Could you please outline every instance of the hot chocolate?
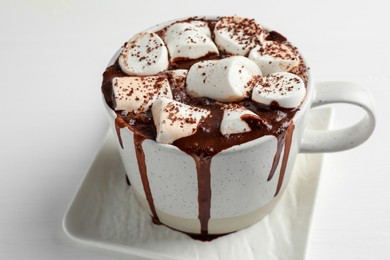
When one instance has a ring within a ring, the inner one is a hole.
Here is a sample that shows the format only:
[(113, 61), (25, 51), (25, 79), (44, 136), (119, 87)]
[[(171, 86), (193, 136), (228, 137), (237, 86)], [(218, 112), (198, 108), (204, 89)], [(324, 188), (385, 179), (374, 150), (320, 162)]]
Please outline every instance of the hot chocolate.
[(173, 22), (156, 31), (141, 32), (125, 43), (117, 60), (104, 71), (102, 89), (106, 103), (116, 114), (115, 125), (119, 142), (123, 149), (121, 129), (125, 128), (132, 132), (139, 173), (146, 199), (154, 222), (159, 224), (160, 220), (154, 202), (155, 198), (149, 183), (149, 174), (143, 147), (144, 140), (153, 140), (159, 143), (174, 146), (193, 158), (197, 172), (198, 216), (200, 224), (200, 234), (209, 235), (208, 223), (211, 217), (211, 199), (213, 195), (211, 184), (212, 173), (210, 166), (215, 155), (229, 148), (240, 145), (265, 136), (274, 136), (277, 141), (276, 151), (273, 155), (273, 161), (268, 173), (268, 182), (278, 175), (277, 184), (272, 196), (277, 197), (283, 184), (294, 128), (294, 117), (305, 98), (308, 81), (308, 70), (296, 48), (281, 34), (264, 28), (252, 19), (237, 17), (221, 17), (213, 19), (196, 17)]

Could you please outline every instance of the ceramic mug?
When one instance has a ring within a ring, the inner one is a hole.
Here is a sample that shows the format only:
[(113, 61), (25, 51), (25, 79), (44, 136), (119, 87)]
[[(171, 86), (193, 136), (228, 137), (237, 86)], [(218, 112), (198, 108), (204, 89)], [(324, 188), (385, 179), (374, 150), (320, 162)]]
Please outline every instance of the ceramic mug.
[[(299, 152), (307, 153), (340, 151), (352, 148), (364, 142), (371, 134), (375, 125), (375, 118), (372, 99), (367, 90), (355, 84), (346, 82), (326, 82), (313, 84), (309, 74), (306, 98), (293, 118), (295, 129), (291, 131), (290, 140), (286, 140), (280, 161), (273, 176), (269, 176), (277, 148), (277, 139), (273, 136), (266, 136), (224, 150), (214, 156), (211, 161), (209, 186), (212, 195), (207, 205), (208, 215), (206, 221), (200, 212), (204, 205), (200, 200), (196, 163), (191, 156), (172, 145), (161, 144), (153, 140), (143, 140), (142, 145), (142, 154), (145, 164), (140, 168), (139, 148), (135, 145), (133, 132), (126, 127), (119, 130), (115, 128), (116, 113), (105, 103), (110, 123), (114, 131), (118, 131), (122, 142), (123, 148), (118, 144), (120, 154), (130, 182), (138, 200), (154, 219), (174, 229), (193, 234), (226, 234), (250, 226), (258, 221), (272, 210), (279, 200), (288, 183), (293, 167), (296, 156)], [(353, 125), (343, 129), (319, 131), (305, 131), (305, 123), (311, 108), (332, 103), (348, 103), (362, 108), (365, 112), (365, 116), (358, 122)], [(148, 29), (155, 32), (173, 21)], [(118, 56), (119, 52), (112, 59), (110, 65), (114, 62)]]

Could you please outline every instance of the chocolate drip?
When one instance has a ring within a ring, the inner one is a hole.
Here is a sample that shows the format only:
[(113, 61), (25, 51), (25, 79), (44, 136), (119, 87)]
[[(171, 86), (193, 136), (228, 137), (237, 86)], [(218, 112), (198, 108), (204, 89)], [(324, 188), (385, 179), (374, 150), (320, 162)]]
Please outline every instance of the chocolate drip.
[(127, 185), (130, 186), (131, 186), (131, 184), (127, 174), (125, 176)]
[(147, 174), (147, 168), (145, 160), (145, 155), (142, 146), (142, 144), (145, 139), (146, 138), (138, 133), (134, 132), (134, 145), (140, 174), (142, 183), (144, 188), (145, 195), (152, 213), (152, 218), (154, 223), (159, 224), (160, 222), (154, 204), (154, 202)]
[(291, 120), (287, 129), (281, 139), (278, 139), (277, 146), (277, 150), (275, 154), (273, 162), (267, 181), (270, 181), (273, 177), (279, 163), (281, 155), (284, 146), (284, 151), (282, 163), (279, 175), (279, 178), (275, 195), (274, 194), (275, 198), (278, 194), (280, 190), (283, 183), (286, 168), (292, 141), (293, 133), (295, 126), (293, 122)]
[(277, 149), (274, 157), (273, 162), (269, 175), (267, 179), (267, 181), (270, 181), (273, 177), (279, 163), (280, 159), (281, 153), (283, 149), (285, 137), (284, 136), (280, 139), (278, 139), (277, 144)]
[(145, 155), (144, 151), (142, 147), (142, 144), (145, 139), (145, 137), (135, 132), (134, 135), (134, 145), (135, 151), (137, 158), (139, 172), (141, 176), (142, 185), (144, 186), (145, 195), (149, 205), (150, 210), (152, 214), (153, 223), (160, 223), (160, 221), (157, 215), (156, 208), (154, 207), (154, 203), (151, 189), (150, 188), (145, 159)]
[(210, 218), (211, 202), (211, 175), (210, 171), (211, 161), (212, 157), (201, 157), (194, 155), (193, 158), (196, 164), (198, 184), (198, 200), (199, 210), (198, 217), (200, 222), (201, 228), (201, 235), (208, 235), (208, 222)]
[[(125, 121), (120, 115), (117, 111), (117, 116), (115, 120), (115, 126), (119, 142), (123, 150), (123, 145), (122, 138), (120, 133), (120, 129), (126, 127), (133, 132), (134, 145), (139, 171), (145, 194), (147, 200), (152, 214), (152, 219), (155, 224), (161, 224), (159, 219), (155, 208), (153, 199), (147, 174), (147, 169), (145, 159), (145, 155), (142, 146), (143, 141), (146, 139), (151, 139), (150, 131), (144, 133), (146, 134), (141, 134), (132, 127), (128, 125)], [(127, 181), (130, 186), (130, 182), (128, 179), (126, 174)]]
[(124, 148), (123, 145), (122, 139), (120, 131), (121, 128), (123, 128), (127, 127), (127, 124), (121, 117), (117, 116), (115, 120), (115, 127), (118, 139), (118, 141), (122, 149)]
[(288, 160), (291, 147), (293, 134), (295, 127), (293, 121), (291, 121), (286, 131), (285, 144), (284, 153), (278, 182), (276, 191), (274, 196), (276, 197), (278, 194), (282, 186), (284, 178)]

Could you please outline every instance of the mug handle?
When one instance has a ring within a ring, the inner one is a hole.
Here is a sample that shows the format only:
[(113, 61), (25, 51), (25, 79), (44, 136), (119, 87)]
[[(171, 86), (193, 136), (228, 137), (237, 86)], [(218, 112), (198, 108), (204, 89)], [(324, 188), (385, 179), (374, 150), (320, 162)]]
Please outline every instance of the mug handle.
[(356, 84), (348, 82), (323, 82), (314, 84), (314, 98), (311, 106), (312, 108), (328, 104), (337, 103), (343, 103), (355, 105), (362, 108), (367, 113), (360, 121), (349, 127), (333, 130), (312, 130), (306, 129), (303, 135), (300, 152), (305, 153), (312, 153), (333, 152), (345, 150), (353, 148), (361, 144), (367, 140), (373, 132), (375, 125), (374, 103), (371, 96), (367, 90)]

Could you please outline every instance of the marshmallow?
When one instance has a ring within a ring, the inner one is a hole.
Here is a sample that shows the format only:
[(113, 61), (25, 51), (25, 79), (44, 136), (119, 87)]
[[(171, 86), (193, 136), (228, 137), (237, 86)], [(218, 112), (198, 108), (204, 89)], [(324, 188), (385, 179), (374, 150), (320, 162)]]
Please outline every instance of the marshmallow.
[(168, 27), (164, 39), (167, 45), (169, 52), (171, 61), (183, 59), (195, 59), (203, 57), (209, 54), (219, 54), (218, 50), (216, 46), (210, 37), (210, 31), (208, 27), (202, 27), (202, 23), (197, 23), (196, 24), (194, 20), (192, 23), (186, 22), (181, 22), (175, 23)]
[(262, 29), (260, 25), (253, 19), (238, 17), (232, 16), (234, 17), (224, 17), (218, 20), (215, 27), (214, 31), (215, 37), (215, 42), (219, 49), (231, 54), (240, 55), (247, 55), (250, 50), (255, 47), (260, 40)]
[(173, 143), (176, 140), (188, 136), (193, 135), (197, 130), (199, 124), (202, 119), (206, 117), (210, 114), (209, 110), (191, 106), (172, 100), (167, 98), (161, 97), (154, 102), (152, 106), (152, 111), (154, 123), (156, 127), (157, 136), (156, 141), (160, 143), (169, 144)]
[(195, 27), (199, 32), (211, 38), (211, 32), (207, 22), (199, 20), (191, 20), (187, 22), (189, 23)]
[(289, 108), (295, 108), (299, 106), (302, 102), (305, 96), (306, 92), (305, 85), (302, 79), (296, 75), (291, 73), (285, 72), (276, 72), (263, 77), (262, 81), (253, 89), (252, 96), (252, 100), (265, 105), (269, 105), (273, 102), (277, 102), (280, 107)]
[(260, 45), (251, 50), (249, 54), (249, 58), (257, 64), (260, 68), (264, 76), (270, 73), (288, 71), (299, 64), (299, 59), (294, 51), (293, 47), (285, 44), (272, 41), (264, 41), (260, 47)]
[(187, 91), (191, 96), (198, 97), (206, 97), (223, 102), (235, 102), (250, 97), (250, 93), (256, 83), (258, 78), (262, 75), (260, 70), (256, 64), (247, 58), (240, 56), (233, 56), (231, 57), (219, 60), (207, 60), (196, 63), (189, 70), (187, 78)]
[(136, 113), (140, 112), (144, 112), (148, 110), (154, 101), (159, 97), (163, 97), (172, 98), (172, 94), (167, 77), (163, 75), (157, 76), (133, 77), (117, 77), (113, 79), (113, 87), (116, 105), (114, 110), (123, 110)]
[(168, 52), (166, 47), (162, 39), (156, 34), (152, 32), (141, 32), (136, 35), (128, 41), (122, 52), (119, 57), (119, 64), (121, 68), (126, 74), (131, 75), (154, 75), (158, 73), (167, 69), (169, 64), (168, 57)]
[(243, 116), (247, 116), (260, 120), (259, 116), (243, 107), (235, 104), (228, 104), (230, 105), (226, 105), (222, 106), (223, 110), (224, 110), (223, 117), (220, 127), (220, 131), (223, 135), (227, 135), (240, 133), (247, 132), (251, 131), (251, 129), (247, 123), (243, 120), (242, 119)]

